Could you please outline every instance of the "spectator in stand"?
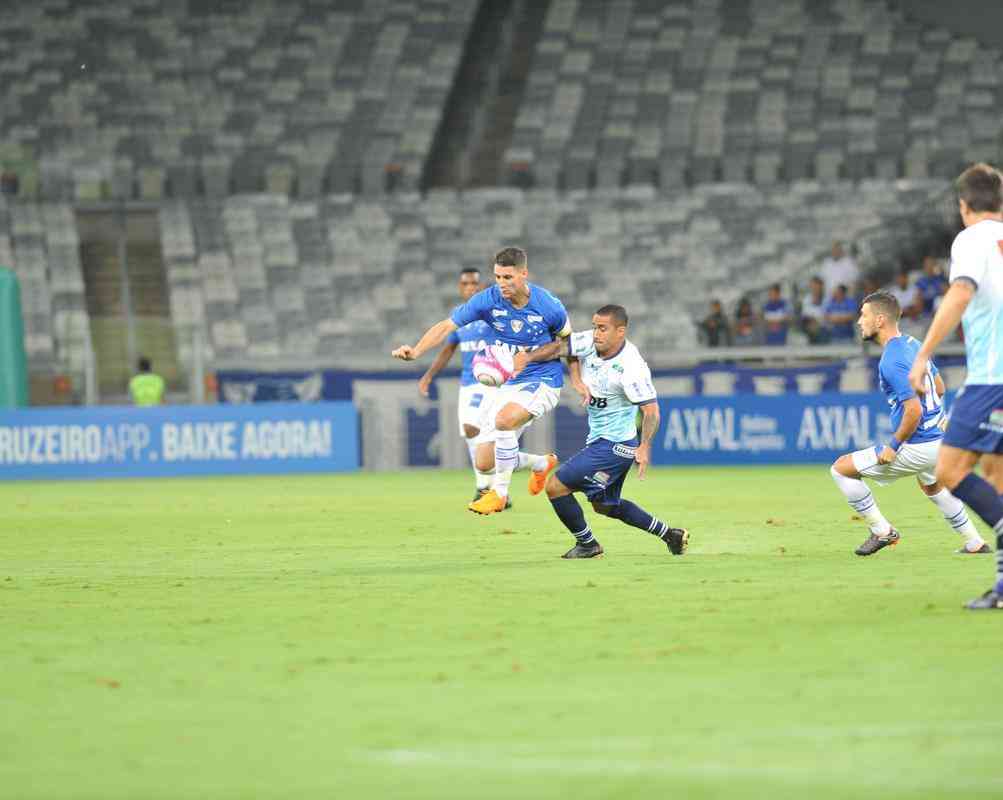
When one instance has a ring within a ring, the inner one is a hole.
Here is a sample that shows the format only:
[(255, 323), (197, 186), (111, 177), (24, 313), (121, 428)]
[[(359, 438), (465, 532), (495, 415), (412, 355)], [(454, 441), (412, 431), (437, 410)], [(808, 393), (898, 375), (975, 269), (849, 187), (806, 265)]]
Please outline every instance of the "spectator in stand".
[(836, 342), (852, 341), (855, 337), (854, 326), (858, 311), (856, 300), (849, 296), (847, 287), (841, 283), (836, 288), (825, 307), (826, 321), (831, 341)]
[(736, 313), (734, 329), (734, 345), (739, 346), (750, 346), (760, 344), (758, 320), (749, 298), (743, 298), (739, 303)]
[(899, 303), (902, 319), (916, 320), (923, 314), (923, 299), (916, 286), (910, 284), (909, 275), (905, 269), (897, 273), (893, 283), (887, 290)]
[(936, 300), (943, 295), (948, 285), (948, 281), (943, 272), (939, 260), (931, 256), (926, 256), (923, 260), (923, 273), (916, 283), (916, 287), (921, 295), (923, 303), (923, 313), (930, 314), (934, 313)]
[(825, 325), (825, 309), (826, 299), (824, 291), (824, 282), (820, 277), (816, 276), (811, 279), (808, 293), (802, 301), (801, 312), (801, 328), (811, 344), (825, 344), (828, 340), (828, 332)]
[(710, 303), (710, 312), (699, 325), (704, 334), (707, 347), (732, 346), (732, 333), (726, 316), (723, 311), (721, 300), (713, 299)]
[(860, 273), (859, 268), (854, 258), (845, 252), (842, 242), (834, 240), (831, 250), (831, 255), (822, 262), (822, 274), (825, 284), (825, 293), (828, 298), (832, 296), (837, 286), (842, 285), (846, 287), (847, 292), (852, 292), (856, 287)]
[(5, 165), (0, 173), (0, 193), (9, 196), (17, 195), (19, 191), (19, 176), (9, 166)]
[(764, 321), (765, 333), (765, 344), (772, 346), (782, 346), (786, 344), (789, 327), (792, 315), (790, 303), (781, 297), (781, 288), (780, 284), (773, 284), (768, 291), (768, 297), (762, 308), (762, 317)]

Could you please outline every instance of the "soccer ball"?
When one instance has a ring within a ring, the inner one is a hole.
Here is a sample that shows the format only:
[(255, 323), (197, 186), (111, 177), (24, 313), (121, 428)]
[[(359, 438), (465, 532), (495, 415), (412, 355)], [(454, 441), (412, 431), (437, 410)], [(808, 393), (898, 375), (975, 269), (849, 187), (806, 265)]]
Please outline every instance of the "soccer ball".
[(514, 370), (513, 356), (505, 346), (491, 345), (475, 354), (472, 364), (472, 371), (476, 380), (483, 385), (496, 387), (501, 385), (511, 378)]

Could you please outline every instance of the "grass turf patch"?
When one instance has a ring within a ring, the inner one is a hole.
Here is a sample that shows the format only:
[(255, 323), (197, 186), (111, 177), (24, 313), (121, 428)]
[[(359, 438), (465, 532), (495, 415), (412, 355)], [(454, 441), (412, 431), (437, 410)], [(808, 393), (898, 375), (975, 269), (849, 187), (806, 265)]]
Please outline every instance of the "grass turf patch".
[(690, 553), (675, 559), (655, 537), (586, 511), (607, 558), (569, 563), (558, 557), (572, 542), (543, 497), (531, 498), (517, 485), (512, 511), (482, 519), (466, 511), (471, 476), (455, 472), (78, 483), (16, 483), (0, 486), (0, 659), (0, 787), (17, 798), (340, 797), (625, 797), (677, 795), (688, 797), (999, 797), (1003, 784), (996, 760), (1003, 615), (964, 613), (961, 604), (991, 585), (993, 556), (954, 556), (959, 541), (915, 484), (905, 481), (874, 493), (885, 514), (904, 534), (900, 546), (862, 560), (851, 553), (866, 534), (822, 468), (654, 469), (646, 482), (629, 477), (624, 495), (692, 535)]

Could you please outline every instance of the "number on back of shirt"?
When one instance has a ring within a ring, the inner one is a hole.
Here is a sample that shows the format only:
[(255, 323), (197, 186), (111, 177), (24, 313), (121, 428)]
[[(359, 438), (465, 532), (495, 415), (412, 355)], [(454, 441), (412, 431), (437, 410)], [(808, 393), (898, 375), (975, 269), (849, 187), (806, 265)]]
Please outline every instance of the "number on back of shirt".
[(926, 392), (923, 398), (923, 402), (927, 411), (934, 412), (938, 410), (940, 406), (940, 399), (937, 393), (935, 379), (930, 365), (928, 363), (925, 378)]

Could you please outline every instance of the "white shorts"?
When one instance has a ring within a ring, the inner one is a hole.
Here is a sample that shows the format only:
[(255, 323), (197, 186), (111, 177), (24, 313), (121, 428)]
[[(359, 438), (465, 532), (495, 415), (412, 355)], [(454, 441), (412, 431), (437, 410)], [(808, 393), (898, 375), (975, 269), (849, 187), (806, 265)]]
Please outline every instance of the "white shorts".
[(880, 485), (887, 485), (900, 478), (915, 476), (926, 487), (936, 482), (935, 469), (940, 443), (940, 439), (930, 442), (913, 444), (907, 443), (902, 445), (898, 451), (895, 460), (889, 464), (878, 464), (877, 455), (873, 447), (853, 452), (851, 456), (855, 469), (863, 476), (871, 479)]
[(481, 425), (481, 419), (485, 408), (492, 406), (498, 387), (485, 386), (479, 383), (459, 387), (457, 412), (460, 437), (465, 437), (464, 425), (468, 425), (479, 429)]
[[(542, 383), (504, 384), (496, 390), (493, 404), (486, 408), (480, 419), (480, 433), (476, 440), (477, 443), (493, 442), (495, 437), (495, 419), (499, 411), (508, 403), (515, 403), (526, 409), (535, 420), (556, 408), (559, 402), (561, 390)], [(532, 422), (532, 420), (514, 431), (518, 437)]]

